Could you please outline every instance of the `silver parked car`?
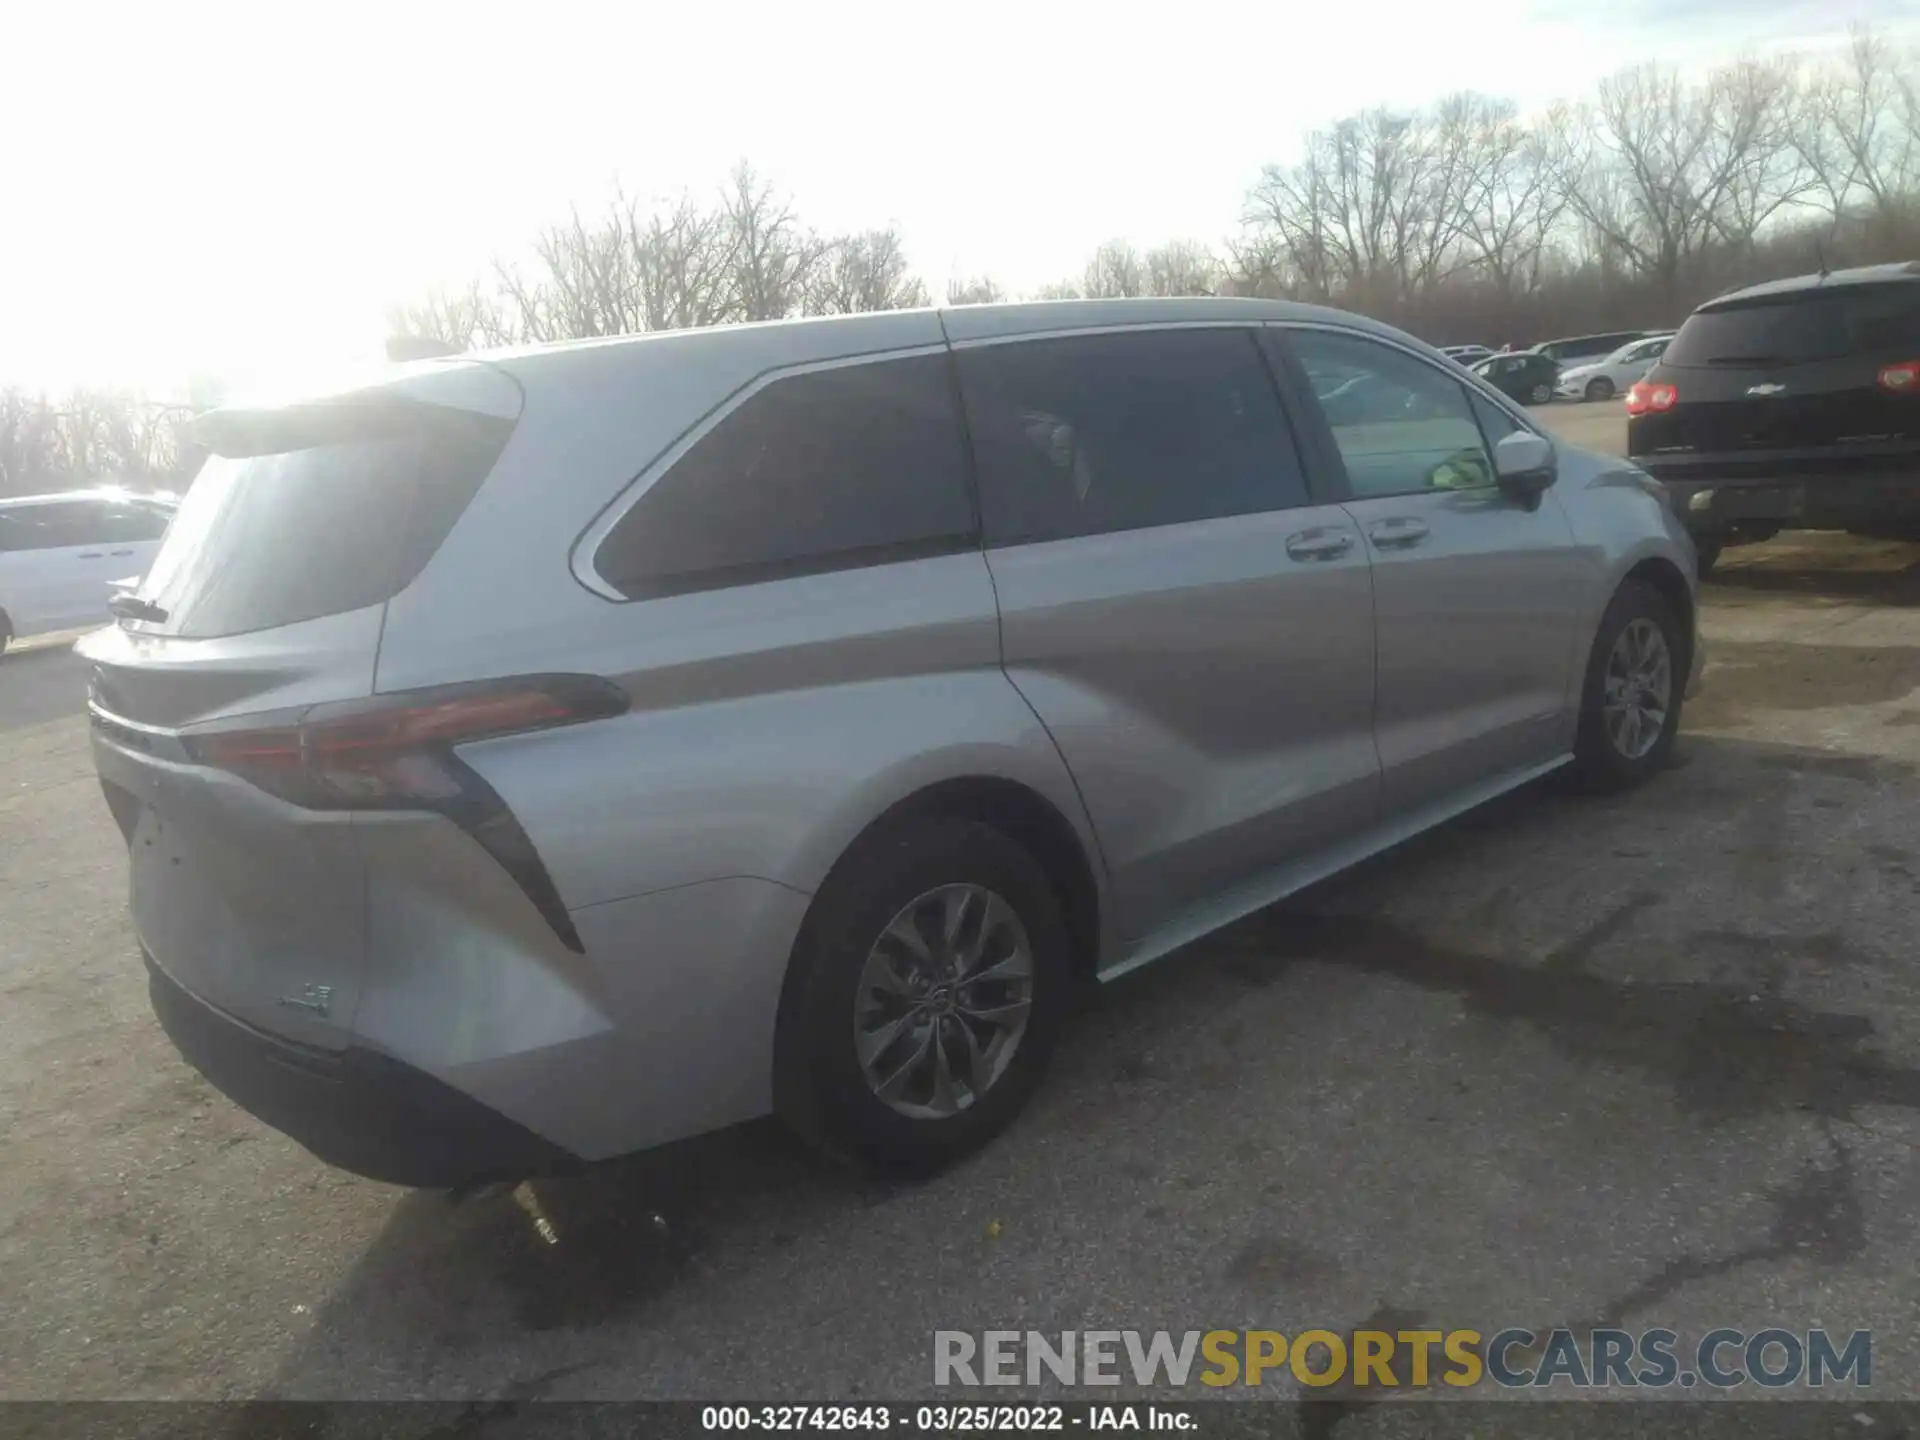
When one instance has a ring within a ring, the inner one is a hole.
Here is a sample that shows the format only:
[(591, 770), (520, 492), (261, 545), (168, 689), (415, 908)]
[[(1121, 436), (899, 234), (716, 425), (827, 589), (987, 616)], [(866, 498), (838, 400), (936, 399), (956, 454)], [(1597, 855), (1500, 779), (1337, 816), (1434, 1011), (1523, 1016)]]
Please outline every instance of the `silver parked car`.
[(339, 1166), (404, 1184), (451, 1185), (606, 1158), (777, 1110), (827, 1148), (870, 1163), (925, 1167), (968, 1151), (1010, 1121), (1038, 1084), (1077, 982), (1126, 971), (1558, 766), (1618, 787), (1661, 767), (1697, 665), (1693, 551), (1656, 485), (1627, 463), (1570, 449), (1426, 345), (1356, 316), (1284, 303), (1197, 299), (964, 307), (668, 334), (415, 362), (338, 393), (204, 417), (211, 455), (119, 624), (87, 637), (95, 759), (131, 855), (131, 907), (160, 1019), (184, 1055), (241, 1104)]

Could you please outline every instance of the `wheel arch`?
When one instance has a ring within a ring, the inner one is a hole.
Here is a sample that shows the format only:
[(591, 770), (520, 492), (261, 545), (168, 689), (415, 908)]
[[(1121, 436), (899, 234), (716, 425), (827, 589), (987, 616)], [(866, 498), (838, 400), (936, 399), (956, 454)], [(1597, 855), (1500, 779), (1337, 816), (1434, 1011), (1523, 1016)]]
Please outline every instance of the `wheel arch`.
[(1073, 963), (1077, 975), (1090, 979), (1097, 971), (1102, 941), (1102, 894), (1093, 854), (1075, 826), (1053, 801), (1023, 782), (1003, 776), (979, 774), (952, 777), (929, 783), (897, 800), (872, 819), (842, 849), (819, 886), (795, 944), (797, 954), (819, 904), (819, 898), (849, 866), (859, 864), (861, 852), (885, 834), (932, 818), (969, 819), (993, 827), (1028, 850), (1046, 873), (1058, 897), (1073, 946)]
[(1684, 677), (1690, 674), (1696, 635), (1695, 599), (1692, 588), (1678, 565), (1666, 556), (1654, 555), (1641, 559), (1626, 572), (1621, 583), (1636, 581), (1647, 585), (1658, 593), (1672, 606), (1682, 625), (1682, 636), (1686, 651), (1679, 668), (1684, 686)]

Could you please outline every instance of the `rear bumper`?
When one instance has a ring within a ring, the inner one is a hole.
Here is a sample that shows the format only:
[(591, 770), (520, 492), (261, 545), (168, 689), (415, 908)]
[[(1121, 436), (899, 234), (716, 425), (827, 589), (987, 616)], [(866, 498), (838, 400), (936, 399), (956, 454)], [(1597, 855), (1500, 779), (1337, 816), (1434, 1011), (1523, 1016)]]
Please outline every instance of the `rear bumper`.
[(1902, 456), (1897, 464), (1885, 463), (1883, 457), (1847, 456), (1814, 463), (1798, 458), (1762, 457), (1633, 457), (1633, 463), (1664, 484), (1683, 523), (1695, 534), (1729, 534), (1748, 527), (1846, 529), (1889, 524), (1920, 524), (1920, 461)]
[(268, 1125), (288, 1135), (328, 1164), (386, 1183), (427, 1188), (448, 1188), (488, 1181), (517, 1180), (579, 1165), (578, 1158), (422, 1071), (363, 1048), (333, 1053), (267, 1035), (205, 1003), (177, 984), (148, 957), (150, 998), (163, 1029), (188, 1063), (237, 1104)]

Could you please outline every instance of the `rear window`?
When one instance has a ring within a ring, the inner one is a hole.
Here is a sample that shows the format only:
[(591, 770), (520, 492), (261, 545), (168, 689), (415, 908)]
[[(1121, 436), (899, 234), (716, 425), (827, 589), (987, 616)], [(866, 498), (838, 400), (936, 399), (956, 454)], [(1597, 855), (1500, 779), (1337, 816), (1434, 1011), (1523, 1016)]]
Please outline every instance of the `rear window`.
[(210, 455), (185, 495), (139, 593), (168, 613), (154, 629), (190, 639), (259, 631), (387, 601), (415, 577), (452, 528), (494, 463), (512, 427), (509, 421), (416, 404), (367, 422), (331, 424), (329, 438), (280, 450), (269, 441), (248, 447), (262, 453)]
[(1699, 311), (1687, 320), (1661, 359), (1665, 365), (1685, 367), (1789, 365), (1856, 355), (1909, 358), (1920, 351), (1920, 285), (1904, 284), (1891, 287), (1852, 287), (1798, 294), (1770, 301)]

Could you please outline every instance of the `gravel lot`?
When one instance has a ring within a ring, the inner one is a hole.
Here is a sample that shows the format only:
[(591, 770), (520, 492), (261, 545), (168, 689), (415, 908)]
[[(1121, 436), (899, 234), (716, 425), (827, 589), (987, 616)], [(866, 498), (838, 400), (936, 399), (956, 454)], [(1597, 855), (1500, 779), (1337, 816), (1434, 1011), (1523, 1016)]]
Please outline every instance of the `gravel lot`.
[[(1911, 957), (1920, 864), (1920, 549), (1791, 535), (1729, 556), (1704, 610), (1712, 663), (1671, 773), (1635, 795), (1596, 803), (1537, 786), (1106, 991), (1073, 1029), (1036, 1107), (986, 1155), (923, 1187), (863, 1186), (815, 1164), (766, 1125), (560, 1181), (452, 1203), (335, 1174), (230, 1106), (177, 1060), (151, 1020), (123, 904), (125, 857), (89, 770), (78, 662), (58, 643), (0, 660), (0, 1268), (0, 1397), (884, 1397), (926, 1392), (934, 1328), (1474, 1326), (1873, 1327), (1877, 1394), (1919, 1396), (1920, 992)], [(1547, 419), (1596, 447), (1618, 441), (1619, 409), (1555, 406)], [(1341, 1435), (1400, 1432), (1402, 1405), (1341, 1415)]]

